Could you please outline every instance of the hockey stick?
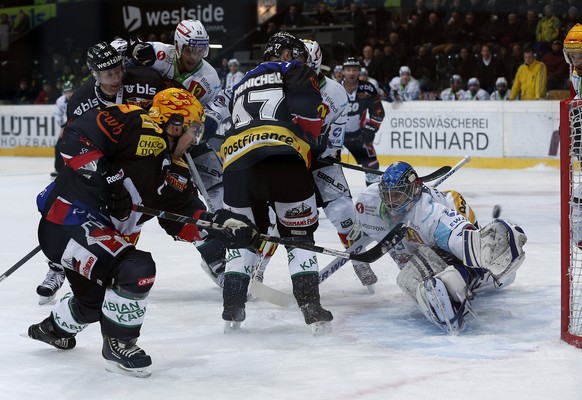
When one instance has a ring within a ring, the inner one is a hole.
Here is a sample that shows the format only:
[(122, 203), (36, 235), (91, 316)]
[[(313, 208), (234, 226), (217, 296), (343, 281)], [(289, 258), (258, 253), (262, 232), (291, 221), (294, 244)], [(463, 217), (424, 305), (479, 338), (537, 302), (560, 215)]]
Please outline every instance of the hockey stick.
[(465, 157), (454, 166), (447, 172), (439, 178), (431, 186), (436, 187), (442, 183), (463, 166), (471, 161), (471, 157), (467, 155)]
[[(322, 158), (317, 160), (329, 165), (336, 164), (341, 166), (345, 168), (378, 175), (383, 175), (383, 171), (368, 168), (360, 166), (342, 162), (338, 160), (329, 158)], [(419, 178), (424, 182), (432, 181), (441, 177), (448, 173), (452, 168), (449, 166), (444, 166), (439, 168), (433, 172), (427, 175)]]
[(41, 250), (41, 248), (39, 244), (38, 246), (31, 251), (13, 266), (4, 273), (5, 274), (0, 275), (0, 282), (7, 278), (9, 276), (29, 260)]
[(211, 213), (216, 211), (212, 205), (210, 198), (206, 189), (203, 184), (202, 180), (192, 158), (190, 154), (187, 151), (184, 155), (187, 162), (194, 183), (202, 195), (206, 203), (207, 208)]
[[(319, 282), (320, 284), (327, 279), (340, 268), (347, 263), (348, 260), (343, 258), (336, 258), (326, 266), (319, 271)], [(346, 251), (352, 253), (358, 253), (362, 251), (367, 245), (373, 241), (369, 236), (363, 236), (351, 245)]]
[[(384, 255), (394, 243), (400, 241), (406, 232), (407, 228), (402, 222), (396, 226), (382, 239), (371, 249), (358, 254), (351, 254), (347, 252), (327, 248), (311, 244), (285, 237), (284, 238), (263, 234), (259, 234), (257, 240), (261, 240), (279, 244), (301, 248), (319, 253), (368, 263), (372, 263)], [(153, 216), (186, 224), (192, 224), (209, 231), (222, 232), (229, 230), (229, 228), (223, 225), (165, 211), (158, 210), (140, 205), (134, 204), (132, 208), (134, 211)]]

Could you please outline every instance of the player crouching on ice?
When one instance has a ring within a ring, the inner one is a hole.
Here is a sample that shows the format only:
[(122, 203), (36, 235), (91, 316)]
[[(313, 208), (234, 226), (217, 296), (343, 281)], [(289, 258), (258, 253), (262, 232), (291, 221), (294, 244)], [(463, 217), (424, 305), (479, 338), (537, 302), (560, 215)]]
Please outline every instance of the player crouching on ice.
[(520, 227), (501, 219), (496, 219), (479, 230), (473, 213), (458, 192), (442, 192), (428, 185), (424, 185), (413, 167), (404, 162), (396, 162), (389, 166), (383, 174), (381, 182), (371, 185), (362, 192), (356, 203), (357, 229), (376, 240), (380, 239), (398, 223), (403, 222), (409, 227), (406, 237), (389, 252), (401, 270), (397, 277), (397, 283), (402, 290), (417, 302), (420, 309), (428, 319), (449, 334), (456, 334), (464, 329), (466, 315), (473, 312), (471, 302), (477, 292), (487, 289), (498, 289), (509, 285), (515, 278), (516, 271), (524, 259), (523, 246), (528, 239)]

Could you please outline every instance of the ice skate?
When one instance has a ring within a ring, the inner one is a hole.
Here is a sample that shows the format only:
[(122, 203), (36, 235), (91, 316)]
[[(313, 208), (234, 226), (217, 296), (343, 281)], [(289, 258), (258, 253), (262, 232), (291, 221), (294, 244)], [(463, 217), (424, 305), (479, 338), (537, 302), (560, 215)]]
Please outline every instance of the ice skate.
[(74, 336), (66, 337), (63, 336), (57, 332), (57, 327), (53, 324), (52, 317), (49, 316), (44, 320), (41, 323), (32, 325), (28, 328), (28, 336), (35, 340), (41, 341), (61, 350), (66, 350), (73, 349), (76, 344), (76, 340)]
[(222, 318), (225, 322), (224, 327), (224, 333), (227, 334), (235, 332), (240, 330), (241, 324), (246, 318), (245, 308), (233, 305), (224, 306), (224, 310), (222, 314)]
[(374, 293), (374, 285), (378, 280), (377, 276), (373, 271), (368, 263), (354, 263), (353, 267), (356, 274), (359, 279), (363, 285), (367, 287), (367, 288), (370, 293)]
[(143, 378), (151, 376), (151, 369), (149, 368), (152, 364), (150, 356), (145, 353), (145, 351), (136, 345), (137, 338), (126, 342), (113, 338), (104, 337), (102, 354), (106, 361), (106, 370), (110, 372)]
[(331, 322), (333, 320), (333, 316), (331, 312), (323, 308), (320, 304), (314, 303), (309, 303), (300, 307), (303, 314), (305, 321), (311, 328), (314, 336), (319, 336), (324, 335), (331, 332), (332, 329)]
[(45, 278), (43, 282), (38, 286), (36, 290), (39, 297), (39, 305), (43, 305), (48, 303), (53, 300), (56, 295), (57, 291), (62, 287), (65, 278), (65, 274), (63, 270), (56, 264), (52, 262), (49, 262), (49, 269)]

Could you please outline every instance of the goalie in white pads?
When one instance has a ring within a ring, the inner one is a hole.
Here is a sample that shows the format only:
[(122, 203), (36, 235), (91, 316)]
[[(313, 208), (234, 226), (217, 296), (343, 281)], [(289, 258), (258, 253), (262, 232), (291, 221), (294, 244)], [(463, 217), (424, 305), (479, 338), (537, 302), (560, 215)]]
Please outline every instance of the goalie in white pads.
[(380, 239), (398, 223), (403, 222), (409, 227), (406, 238), (389, 252), (401, 270), (397, 277), (397, 283), (403, 291), (416, 301), (423, 314), (432, 322), (447, 333), (456, 334), (465, 327), (465, 315), (472, 312), (471, 302), (477, 292), (489, 289), (499, 289), (512, 283), (515, 278), (516, 271), (524, 260), (523, 246), (528, 239), (520, 227), (499, 218), (479, 230), (473, 213), (458, 192), (441, 192), (434, 188), (423, 184), (413, 167), (404, 162), (396, 162), (389, 166), (383, 174), (381, 182), (370, 186), (363, 191), (356, 203), (357, 229), (376, 240)]

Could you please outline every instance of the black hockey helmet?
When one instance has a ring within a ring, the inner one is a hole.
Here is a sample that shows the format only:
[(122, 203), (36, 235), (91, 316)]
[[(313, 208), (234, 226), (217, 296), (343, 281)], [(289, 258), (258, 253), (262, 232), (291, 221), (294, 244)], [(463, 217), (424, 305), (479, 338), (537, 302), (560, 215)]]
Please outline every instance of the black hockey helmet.
[(271, 57), (281, 58), (282, 48), (288, 48), (292, 50), (293, 54), (293, 59), (296, 59), (299, 55), (303, 55), (305, 62), (309, 59), (309, 54), (303, 42), (293, 35), (285, 31), (281, 31), (272, 35), (268, 40), (265, 46), (263, 54), (263, 60), (267, 60)]
[(347, 57), (344, 61), (342, 65), (342, 68), (349, 67), (354, 66), (352, 67), (357, 67), (359, 70), (361, 67), (361, 63), (356, 58), (352, 57)]
[(91, 72), (108, 70), (122, 64), (122, 55), (112, 46), (104, 41), (90, 47), (87, 52), (87, 66)]

